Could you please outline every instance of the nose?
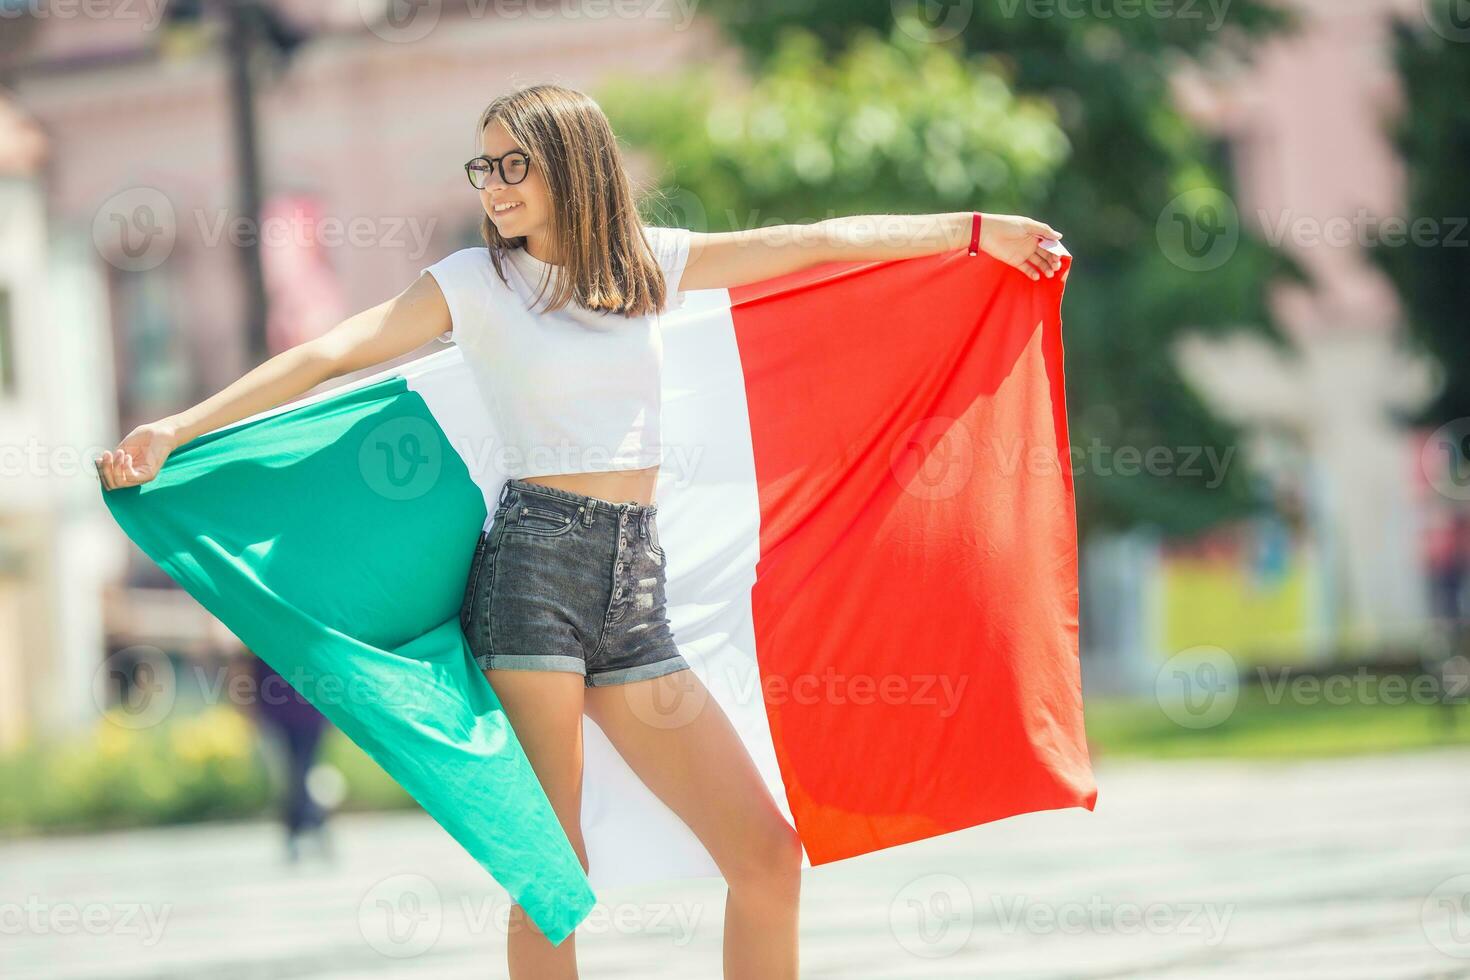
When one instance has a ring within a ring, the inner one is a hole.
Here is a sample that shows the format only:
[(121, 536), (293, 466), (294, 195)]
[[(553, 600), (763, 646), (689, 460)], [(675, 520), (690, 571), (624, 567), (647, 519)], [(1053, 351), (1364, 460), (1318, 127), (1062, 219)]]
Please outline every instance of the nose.
[(496, 162), (489, 167), (484, 175), (484, 181), (485, 185), (482, 191), (489, 192), (509, 186), (504, 180), (500, 163)]

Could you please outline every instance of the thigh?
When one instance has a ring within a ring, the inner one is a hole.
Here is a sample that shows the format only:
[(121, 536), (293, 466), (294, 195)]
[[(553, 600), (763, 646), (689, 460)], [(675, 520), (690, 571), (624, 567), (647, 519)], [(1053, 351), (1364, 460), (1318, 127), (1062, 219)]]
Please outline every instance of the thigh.
[(587, 861), (580, 825), (583, 760), (582, 721), (585, 685), (581, 675), (568, 672), (488, 669), (484, 673), (501, 704), (564, 830), (586, 869)]
[(742, 870), (742, 860), (756, 860), (781, 848), (796, 833), (781, 812), (729, 718), (692, 669), (586, 691), (586, 710), (641, 780), (686, 823), (705, 846), (727, 879)]

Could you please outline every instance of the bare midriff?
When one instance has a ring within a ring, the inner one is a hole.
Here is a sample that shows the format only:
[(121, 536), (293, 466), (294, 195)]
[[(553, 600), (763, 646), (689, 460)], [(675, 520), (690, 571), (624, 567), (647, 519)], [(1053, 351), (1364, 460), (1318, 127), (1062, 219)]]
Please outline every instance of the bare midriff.
[(632, 502), (652, 505), (659, 467), (656, 465), (642, 469), (531, 476), (522, 478), (528, 481), (617, 503)]

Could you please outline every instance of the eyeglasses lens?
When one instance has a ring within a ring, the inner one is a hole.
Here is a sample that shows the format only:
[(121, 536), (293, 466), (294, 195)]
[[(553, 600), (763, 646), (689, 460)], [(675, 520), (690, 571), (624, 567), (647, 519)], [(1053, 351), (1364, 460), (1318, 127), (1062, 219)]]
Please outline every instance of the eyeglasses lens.
[[(499, 163), (503, 180), (508, 184), (515, 184), (524, 180), (528, 170), (528, 156), (518, 153), (512, 153), (502, 157)], [(494, 165), (482, 158), (477, 158), (466, 165), (466, 171), (470, 181), (475, 188), (483, 189), (486, 185)]]

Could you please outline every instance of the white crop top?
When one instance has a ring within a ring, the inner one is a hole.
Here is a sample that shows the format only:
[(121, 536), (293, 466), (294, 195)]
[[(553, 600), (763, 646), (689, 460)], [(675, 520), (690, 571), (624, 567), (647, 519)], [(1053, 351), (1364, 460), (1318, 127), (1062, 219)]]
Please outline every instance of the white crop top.
[[(509, 284), (500, 280), (485, 246), (462, 248), (423, 270), (434, 276), (450, 308), (452, 328), (437, 339), (459, 345), (475, 384), (505, 443), (489, 448), (508, 477), (644, 468), (663, 462), (660, 422), (663, 349), (658, 313), (639, 318), (591, 311), (572, 301), (556, 312), (540, 311), (556, 282), (550, 280), (540, 301), (536, 299), (544, 272), (560, 270), (518, 248), (507, 251), (504, 265)], [(688, 229), (644, 226), (644, 231), (667, 282), (665, 312), (683, 305), (680, 284), (692, 237)]]

